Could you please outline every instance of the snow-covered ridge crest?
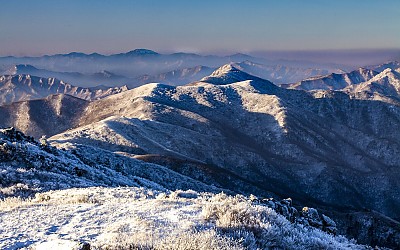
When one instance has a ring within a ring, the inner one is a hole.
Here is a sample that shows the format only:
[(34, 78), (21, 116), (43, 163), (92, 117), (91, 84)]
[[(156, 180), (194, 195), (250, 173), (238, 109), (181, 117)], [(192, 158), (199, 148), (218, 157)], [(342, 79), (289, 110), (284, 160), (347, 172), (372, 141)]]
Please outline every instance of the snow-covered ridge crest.
[(312, 90), (341, 90), (349, 86), (357, 85), (361, 83), (369, 80), (378, 74), (378, 72), (368, 69), (362, 68), (346, 73), (338, 74), (334, 73), (322, 76), (317, 76), (306, 79), (296, 83), (285, 85), (284, 86), (290, 89), (307, 90), (305, 91)]
[(357, 85), (350, 86), (344, 90), (358, 94), (367, 93), (373, 96), (370, 98), (376, 98), (380, 96), (396, 100), (400, 100), (400, 73), (392, 68), (387, 68), (369, 80)]
[(235, 64), (229, 63), (231, 64), (226, 64), (217, 69), (209, 76), (205, 77), (200, 80), (200, 82), (205, 82), (217, 85), (231, 84), (234, 83), (249, 80), (261, 81), (265, 83), (271, 84), (273, 85), (274, 84), (266, 80), (249, 74), (241, 70)]

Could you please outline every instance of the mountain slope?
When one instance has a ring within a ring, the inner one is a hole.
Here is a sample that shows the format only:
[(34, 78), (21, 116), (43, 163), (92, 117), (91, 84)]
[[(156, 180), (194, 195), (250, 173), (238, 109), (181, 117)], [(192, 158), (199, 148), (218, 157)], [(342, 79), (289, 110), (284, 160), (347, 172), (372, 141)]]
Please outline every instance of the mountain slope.
[(2, 118), (0, 121), (0, 127), (16, 127), (23, 132), (35, 137), (38, 138), (43, 135), (50, 136), (64, 131), (70, 128), (78, 125), (79, 119), (79, 114), (85, 109), (88, 104), (87, 101), (67, 95), (60, 94), (48, 96), (44, 99), (16, 102), (8, 105), (0, 106), (0, 115)]
[(46, 78), (28, 75), (4, 75), (0, 77), (0, 106), (14, 102), (21, 101), (44, 98), (45, 97), (52, 94), (66, 94), (87, 100), (92, 100), (100, 98), (127, 90), (126, 86), (110, 88), (109, 87), (85, 88), (77, 87), (54, 78)]
[(0, 129), (0, 159), (1, 177), (0, 198), (17, 195), (26, 197), (39, 192), (76, 187), (106, 186), (111, 187), (124, 186), (143, 187), (161, 191), (181, 189), (192, 189), (201, 191), (220, 192), (226, 190), (205, 184), (180, 174), (165, 167), (137, 160), (131, 157), (88, 146), (65, 145), (63, 150), (52, 147), (42, 142), (40, 143), (12, 128), (7, 129)]
[[(364, 207), (378, 210), (394, 217), (399, 216), (396, 208), (400, 201), (396, 198), (399, 187), (395, 177), (399, 175), (398, 166), (400, 159), (395, 152), (400, 152), (400, 138), (395, 125), (400, 119), (399, 108), (379, 102), (354, 100), (341, 92), (322, 98), (303, 92), (283, 89), (256, 79), (225, 85), (216, 85), (203, 82), (193, 86), (174, 87), (157, 84), (148, 85), (91, 103), (85, 111), (80, 121), (80, 125), (87, 125), (85, 135), (95, 141), (103, 138), (93, 138), (97, 127), (90, 125), (109, 117), (110, 129), (125, 139), (114, 143), (131, 148), (129, 143), (133, 143), (147, 152), (174, 156), (178, 155), (204, 162), (208, 162), (229, 170), (263, 186), (267, 190), (283, 195), (290, 192), (299, 200), (331, 206), (339, 208), (345, 203), (359, 209)], [(238, 79), (242, 80), (243, 74), (233, 69), (233, 75), (222, 73), (223, 77), (218, 81), (216, 75), (222, 75), (220, 70), (205, 80), (225, 83)], [(55, 140), (75, 140), (82, 137), (79, 132), (83, 129), (54, 137)], [(132, 126), (127, 122), (111, 116), (124, 116), (143, 120)], [(382, 197), (381, 192), (394, 194)], [(343, 185), (349, 188), (339, 192)], [(375, 192), (370, 191), (371, 186), (375, 186)], [(116, 125), (127, 130), (115, 129)], [(361, 174), (364, 178), (353, 178)], [(106, 137), (108, 133), (99, 133)]]
[(132, 79), (123, 76), (117, 75), (111, 72), (103, 70), (99, 72), (93, 73), (64, 72), (51, 71), (43, 69), (39, 69), (31, 65), (23, 64), (18, 64), (20, 65), (15, 65), (4, 71), (0, 74), (3, 75), (28, 75), (39, 76), (45, 78), (53, 78), (62, 79), (67, 82), (71, 82), (78, 86), (83, 87), (103, 85), (114, 86), (121, 86), (132, 82)]

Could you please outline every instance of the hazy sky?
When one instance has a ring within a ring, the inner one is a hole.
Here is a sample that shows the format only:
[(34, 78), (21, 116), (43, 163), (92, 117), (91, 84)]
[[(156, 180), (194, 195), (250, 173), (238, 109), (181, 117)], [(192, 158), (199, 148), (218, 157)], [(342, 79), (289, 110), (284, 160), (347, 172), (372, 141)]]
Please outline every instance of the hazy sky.
[(0, 55), (35, 55), (61, 53), (75, 51), (90, 53), (95, 52), (106, 54), (129, 51), (135, 48), (147, 48), (162, 52), (185, 51), (201, 53), (217, 53), (244, 52), (270, 50), (297, 50), (393, 48), (400, 48), (400, 0), (277, 0), (153, 0), (80, 0), (0, 0)]

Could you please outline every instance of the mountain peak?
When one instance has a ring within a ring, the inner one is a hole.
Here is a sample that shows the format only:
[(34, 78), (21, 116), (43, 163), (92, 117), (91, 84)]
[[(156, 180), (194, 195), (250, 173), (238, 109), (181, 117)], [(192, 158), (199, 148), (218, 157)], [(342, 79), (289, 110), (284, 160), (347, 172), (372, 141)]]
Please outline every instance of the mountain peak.
[(80, 52), (71, 52), (67, 54), (63, 54), (62, 56), (71, 57), (83, 57), (87, 56), (87, 54)]
[(233, 64), (229, 63), (222, 66), (215, 70), (210, 76), (211, 77), (218, 77), (223, 76), (229, 74), (233, 74), (242, 73), (240, 72), (245, 73), (240, 70)]
[(200, 81), (209, 83), (217, 85), (231, 84), (232, 83), (248, 80), (253, 80), (260, 79), (240, 70), (236, 65), (229, 63), (231, 64), (226, 64), (222, 66), (217, 69), (209, 76), (202, 78)]
[(240, 66), (237, 65), (233, 63), (229, 63), (222, 66), (217, 69), (209, 76), (205, 77), (200, 80), (202, 82), (210, 83), (216, 85), (222, 85), (234, 83), (249, 80), (254, 80), (262, 82), (267, 82), (272, 85), (274, 84), (266, 80), (249, 74), (241, 70)]
[(157, 55), (160, 54), (152, 50), (146, 49), (136, 49), (131, 51), (130, 51), (125, 54), (130, 55)]

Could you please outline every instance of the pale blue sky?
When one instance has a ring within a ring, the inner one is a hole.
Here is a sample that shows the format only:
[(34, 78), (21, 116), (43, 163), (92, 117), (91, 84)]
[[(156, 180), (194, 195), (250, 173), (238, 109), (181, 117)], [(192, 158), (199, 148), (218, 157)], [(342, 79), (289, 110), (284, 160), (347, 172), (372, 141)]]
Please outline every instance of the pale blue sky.
[(201, 53), (218, 53), (245, 52), (269, 50), (304, 50), (339, 49), (400, 48), (400, 0), (394, 0), (318, 0), (218, 0), (108, 0), (0, 0), (0, 55), (35, 55), (61, 53), (75, 51), (90, 53), (95, 52), (106, 54), (129, 51), (135, 48), (147, 48), (162, 52), (186, 51)]

